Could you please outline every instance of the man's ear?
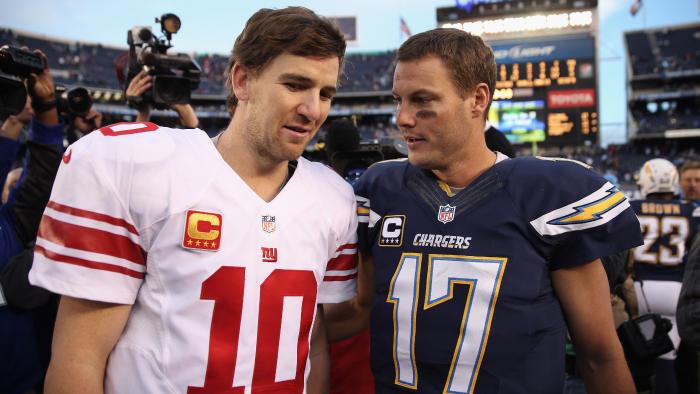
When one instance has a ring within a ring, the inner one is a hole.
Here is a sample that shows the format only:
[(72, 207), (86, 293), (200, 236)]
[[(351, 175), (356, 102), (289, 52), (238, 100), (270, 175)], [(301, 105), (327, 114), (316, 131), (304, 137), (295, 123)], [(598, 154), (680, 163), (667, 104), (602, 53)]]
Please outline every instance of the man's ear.
[(479, 83), (476, 87), (474, 91), (474, 102), (472, 108), (472, 116), (475, 118), (484, 118), (485, 112), (489, 105), (491, 98), (491, 93), (488, 86), (484, 83)]
[(247, 101), (249, 97), (250, 73), (246, 68), (237, 63), (234, 65), (230, 74), (230, 81), (231, 87), (233, 92), (239, 101)]

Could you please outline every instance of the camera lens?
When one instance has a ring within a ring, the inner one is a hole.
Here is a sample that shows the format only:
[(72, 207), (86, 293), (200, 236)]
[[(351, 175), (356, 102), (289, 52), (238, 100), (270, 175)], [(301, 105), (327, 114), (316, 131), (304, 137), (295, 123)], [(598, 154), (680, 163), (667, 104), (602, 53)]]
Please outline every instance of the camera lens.
[(153, 36), (152, 31), (146, 28), (143, 28), (138, 32), (138, 36), (141, 41), (146, 43), (150, 42)]
[(22, 111), (25, 105), (27, 93), (23, 83), (16, 79), (0, 76), (0, 117), (3, 118), (10, 115), (14, 115)]
[(73, 89), (72, 89), (66, 93), (67, 105), (70, 112), (75, 115), (81, 116), (85, 116), (90, 110), (92, 106), (92, 100), (89, 93), (86, 88), (78, 87)]
[(189, 80), (185, 78), (174, 76), (156, 76), (154, 82), (154, 95), (155, 101), (168, 104), (183, 103), (188, 103), (190, 100), (190, 91)]

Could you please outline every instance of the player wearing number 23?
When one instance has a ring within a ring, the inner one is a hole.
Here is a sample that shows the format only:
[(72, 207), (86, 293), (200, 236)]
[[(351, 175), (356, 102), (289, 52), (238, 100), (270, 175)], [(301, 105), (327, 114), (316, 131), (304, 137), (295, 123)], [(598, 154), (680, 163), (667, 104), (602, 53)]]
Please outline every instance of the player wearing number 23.
[[(639, 172), (638, 184), (642, 199), (629, 202), (639, 219), (645, 243), (634, 250), (633, 276), (638, 305), (639, 314), (657, 313), (671, 320), (673, 324), (669, 335), (676, 349), (661, 356), (656, 363), (657, 378), (670, 375), (660, 364), (670, 364), (669, 360), (675, 360), (680, 344), (680, 338), (675, 318), (685, 268), (686, 254), (696, 236), (698, 224), (700, 220), (700, 208), (693, 203), (679, 199), (679, 174), (674, 164), (665, 159), (655, 158), (644, 163)], [(681, 357), (678, 361), (680, 366), (686, 361)]]
[(355, 294), (357, 218), (352, 188), (329, 168), (299, 157), (328, 114), (345, 51), (345, 40), (335, 25), (305, 8), (292, 7), (278, 10), (262, 9), (252, 16), (236, 42), (228, 68), (230, 125), (213, 141), (201, 130), (175, 130), (144, 122), (115, 124), (91, 133), (70, 147), (71, 160), (62, 164), (41, 224), (30, 281), (63, 295), (57, 319), (51, 364), (47, 377), (47, 393), (189, 393), (302, 393), (323, 386), (323, 375), (314, 375), (325, 356), (326, 340), (320, 304), (344, 302)]
[[(633, 387), (612, 322), (607, 283), (599, 258), (641, 244), (639, 224), (623, 193), (579, 162), (525, 158), (510, 159), (486, 148), (481, 130), (491, 97), (495, 68), (492, 51), (478, 38), (455, 29), (438, 29), (413, 36), (399, 49), (393, 89), (398, 106), (397, 122), (409, 145), (408, 160), (381, 162), (369, 167), (355, 186), (359, 220), (359, 246), (363, 265), (372, 263), (374, 289), (370, 322), (372, 370), (375, 376), (377, 393), (411, 392), (424, 393), (562, 393), (564, 378), (564, 352), (567, 324), (585, 364), (581, 365), (589, 392), (630, 392)], [(462, 67), (466, 73), (452, 72)]]
[(643, 164), (640, 170), (638, 183), (643, 200), (631, 200), (632, 207), (639, 218), (645, 243), (634, 250), (634, 276), (637, 281), (653, 280), (682, 282), (685, 255), (695, 237), (700, 219), (700, 210), (691, 202), (678, 199), (678, 173), (674, 165), (665, 159), (652, 159)]

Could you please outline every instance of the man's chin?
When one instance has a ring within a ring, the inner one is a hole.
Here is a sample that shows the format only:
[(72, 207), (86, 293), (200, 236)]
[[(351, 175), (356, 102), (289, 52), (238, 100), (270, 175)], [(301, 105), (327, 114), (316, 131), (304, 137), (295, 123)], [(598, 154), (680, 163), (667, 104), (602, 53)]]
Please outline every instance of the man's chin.
[(409, 163), (417, 167), (426, 168), (426, 169), (430, 169), (430, 164), (429, 160), (416, 154), (411, 154), (409, 150), (408, 159)]
[(289, 149), (285, 150), (284, 155), (286, 160), (290, 161), (297, 160), (303, 153), (304, 149), (302, 148), (300, 149)]

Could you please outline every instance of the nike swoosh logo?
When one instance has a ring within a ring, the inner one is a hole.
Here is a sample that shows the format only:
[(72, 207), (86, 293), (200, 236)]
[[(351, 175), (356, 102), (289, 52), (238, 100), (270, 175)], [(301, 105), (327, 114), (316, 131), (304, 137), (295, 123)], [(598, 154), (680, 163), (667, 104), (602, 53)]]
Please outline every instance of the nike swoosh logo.
[(62, 161), (67, 164), (68, 164), (71, 159), (72, 153), (71, 149), (62, 156)]

